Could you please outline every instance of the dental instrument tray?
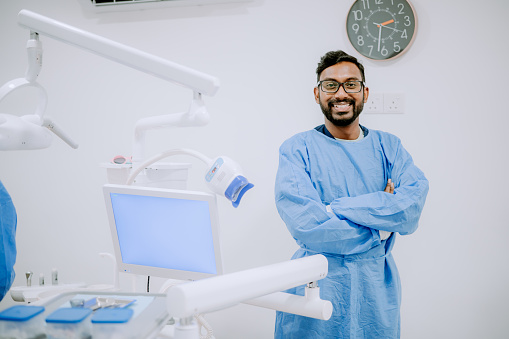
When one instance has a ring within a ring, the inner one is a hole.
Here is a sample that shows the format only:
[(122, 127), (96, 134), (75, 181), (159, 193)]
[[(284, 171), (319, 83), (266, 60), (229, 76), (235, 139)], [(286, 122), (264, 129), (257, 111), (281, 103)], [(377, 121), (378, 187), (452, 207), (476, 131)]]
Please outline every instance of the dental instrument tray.
[(73, 309), (80, 309), (91, 310), (92, 315), (85, 320), (93, 338), (114, 338), (123, 339), (156, 338), (158, 334), (167, 323), (170, 317), (167, 311), (165, 294), (132, 293), (120, 292), (80, 292), (63, 293), (40, 305), (45, 309), (42, 315), (45, 319), (57, 311)]

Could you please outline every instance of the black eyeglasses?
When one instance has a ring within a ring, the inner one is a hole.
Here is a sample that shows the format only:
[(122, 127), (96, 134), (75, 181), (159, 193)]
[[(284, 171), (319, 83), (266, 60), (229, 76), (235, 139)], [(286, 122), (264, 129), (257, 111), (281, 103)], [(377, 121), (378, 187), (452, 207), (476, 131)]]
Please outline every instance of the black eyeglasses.
[(342, 85), (345, 93), (357, 93), (361, 91), (363, 86), (363, 82), (357, 80), (353, 81), (349, 81), (341, 83), (333, 80), (325, 80), (319, 82), (317, 86), (324, 92), (329, 93), (336, 93)]

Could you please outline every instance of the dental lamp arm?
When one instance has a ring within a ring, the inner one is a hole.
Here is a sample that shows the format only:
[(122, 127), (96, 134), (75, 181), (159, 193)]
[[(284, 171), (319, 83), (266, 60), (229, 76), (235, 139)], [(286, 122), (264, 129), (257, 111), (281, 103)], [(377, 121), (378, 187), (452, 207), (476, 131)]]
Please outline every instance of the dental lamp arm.
[[(71, 45), (82, 48), (103, 57), (165, 80), (182, 85), (193, 90), (195, 95), (190, 111), (201, 114), (181, 114), (176, 120), (180, 126), (187, 126), (207, 123), (200, 115), (206, 113), (200, 94), (215, 95), (219, 87), (219, 79), (209, 75), (108, 39), (27, 10), (21, 10), (18, 15), (18, 21), (19, 25), (30, 29), (30, 39), (27, 44), (28, 67), (24, 78), (11, 81), (0, 88), (0, 101), (15, 88), (27, 85), (37, 87), (43, 94), (40, 99), (36, 114), (40, 118), (36, 124), (34, 117), (30, 116), (25, 120), (12, 115), (5, 115), (0, 118), (0, 138), (9, 141), (2, 146), (4, 150), (29, 149), (37, 149), (49, 147), (51, 140), (42, 128), (44, 111), (46, 104), (46, 95), (43, 88), (36, 81), (42, 66), (42, 46), (38, 36), (42, 34)], [(136, 160), (141, 162), (143, 153), (144, 124), (148, 121), (142, 122), (135, 138), (139, 138), (140, 142), (135, 142)], [(74, 148), (78, 146), (51, 121), (45, 121), (43, 124)], [(170, 118), (171, 122), (176, 119)], [(25, 139), (29, 140), (28, 144)]]
[(201, 93), (194, 92), (193, 99), (187, 112), (176, 113), (159, 116), (149, 117), (138, 120), (135, 125), (132, 160), (133, 168), (139, 165), (139, 163), (145, 159), (145, 137), (148, 130), (175, 126), (176, 127), (201, 126), (205, 125), (209, 122), (210, 118), (208, 111), (206, 109)]
[(219, 88), (219, 83), (218, 79), (209, 75), (153, 55), (77, 28), (30, 11), (23, 9), (18, 13), (18, 24), (34, 32), (48, 36), (52, 38), (84, 49), (103, 57), (165, 80), (178, 83), (192, 89), (197, 92), (209, 95), (214, 95)]

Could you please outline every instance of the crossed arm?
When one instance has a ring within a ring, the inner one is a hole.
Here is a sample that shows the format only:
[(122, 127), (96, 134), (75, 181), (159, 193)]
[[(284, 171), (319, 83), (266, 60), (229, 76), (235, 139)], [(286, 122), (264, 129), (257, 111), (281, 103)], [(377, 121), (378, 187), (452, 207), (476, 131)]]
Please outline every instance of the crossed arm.
[(402, 152), (401, 157), (389, 173), (392, 179), (387, 181), (385, 188), (380, 191), (352, 197), (347, 196), (335, 199), (330, 202), (330, 208), (334, 215), (328, 212), (316, 188), (311, 181), (300, 156), (291, 150), (283, 152), (280, 156), (280, 165), (276, 182), (276, 204), (279, 212), (291, 234), (301, 246), (316, 251), (343, 254), (361, 253), (380, 243), (379, 230), (409, 234), (415, 232), (428, 189), (428, 182), (422, 173), (413, 163), (407, 152)]

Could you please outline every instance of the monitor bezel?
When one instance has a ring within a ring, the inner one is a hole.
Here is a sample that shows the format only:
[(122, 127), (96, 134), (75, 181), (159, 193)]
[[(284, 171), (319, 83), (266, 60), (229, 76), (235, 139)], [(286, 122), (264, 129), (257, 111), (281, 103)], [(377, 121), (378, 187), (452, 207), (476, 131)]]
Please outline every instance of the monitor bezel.
[[(181, 280), (197, 280), (212, 277), (223, 274), (223, 267), (220, 242), (220, 234), (218, 217), (216, 196), (210, 193), (194, 191), (138, 186), (108, 184), (103, 186), (103, 190), (108, 218), (116, 261), (119, 272)], [(204, 201), (208, 202), (214, 250), (216, 269), (217, 274), (178, 270), (174, 269), (123, 263), (122, 258), (113, 209), (110, 193), (118, 193), (122, 194), (179, 199)]]

